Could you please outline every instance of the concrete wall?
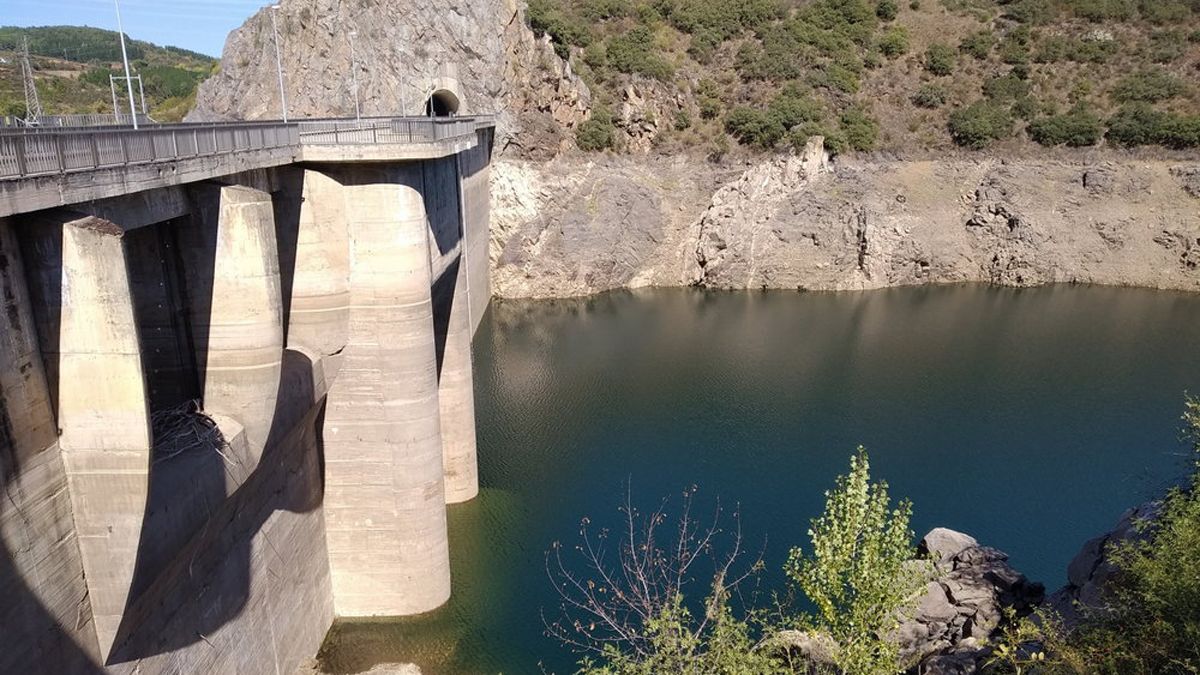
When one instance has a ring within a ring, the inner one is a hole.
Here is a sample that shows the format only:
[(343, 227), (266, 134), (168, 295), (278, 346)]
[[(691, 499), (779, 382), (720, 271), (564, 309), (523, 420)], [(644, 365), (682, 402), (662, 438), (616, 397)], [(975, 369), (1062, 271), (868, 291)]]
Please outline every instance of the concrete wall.
[(0, 487), (5, 493), (0, 499), (0, 622), (1, 627), (0, 673), (42, 672), (77, 673), (98, 672), (99, 650), (67, 488), (67, 480), (57, 443), (56, 422), (40, 353), (21, 255), (11, 221), (0, 218), (0, 292), (4, 309), (0, 316), (0, 393)]
[(480, 141), (474, 148), (459, 155), (465, 245), (467, 265), (467, 282), (469, 289), (470, 315), (473, 332), (478, 328), (491, 297), (489, 259), (488, 253), (490, 234), (490, 173), (493, 130), (480, 130)]
[[(470, 499), (477, 491), (470, 335), (486, 305), (486, 268), (487, 205), (486, 154), (476, 153), (466, 164), (455, 157), (402, 164), (295, 166), (228, 176), (213, 181), (90, 203), (81, 212), (54, 210), (0, 219), (0, 289), (5, 307), (0, 352), (0, 586), (0, 672), (288, 673), (314, 654), (336, 613), (349, 616), (412, 614), (440, 606), (451, 593), (445, 502)], [(463, 256), (463, 237), (477, 235), (482, 257)]]

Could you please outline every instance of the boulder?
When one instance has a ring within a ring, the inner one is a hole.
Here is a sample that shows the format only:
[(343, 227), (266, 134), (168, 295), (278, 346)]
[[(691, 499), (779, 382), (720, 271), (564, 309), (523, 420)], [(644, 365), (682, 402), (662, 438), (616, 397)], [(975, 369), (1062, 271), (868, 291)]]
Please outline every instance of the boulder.
[(922, 538), (918, 548), (919, 552), (929, 556), (937, 562), (948, 559), (968, 548), (978, 546), (978, 542), (972, 536), (946, 528), (934, 528)]

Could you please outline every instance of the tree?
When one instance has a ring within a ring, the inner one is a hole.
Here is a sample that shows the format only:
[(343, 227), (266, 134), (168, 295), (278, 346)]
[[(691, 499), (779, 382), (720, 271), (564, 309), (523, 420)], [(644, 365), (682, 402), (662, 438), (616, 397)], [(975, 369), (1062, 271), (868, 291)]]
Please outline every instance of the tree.
[[(546, 555), (546, 570), (560, 596), (559, 617), (546, 623), (547, 633), (583, 654), (579, 672), (591, 675), (655, 675), (662, 673), (764, 675), (784, 672), (782, 663), (770, 654), (754, 648), (758, 641), (750, 622), (735, 615), (729, 600), (742, 582), (761, 568), (761, 558), (746, 564), (736, 514), (732, 531), (724, 531), (719, 503), (710, 521), (693, 515), (694, 487), (685, 492), (674, 532), (667, 528), (669, 500), (664, 500), (655, 511), (643, 515), (634, 508), (628, 495), (621, 509), (623, 519), (616, 531), (603, 529), (594, 535), (586, 518), (581, 525), (581, 544), (568, 548), (556, 543)], [(710, 562), (713, 576), (701, 578), (705, 602), (689, 605), (688, 592)]]
[(817, 609), (810, 621), (817, 629), (828, 633), (837, 643), (836, 664), (847, 675), (878, 675), (900, 672), (898, 646), (885, 637), (901, 623), (901, 610), (913, 602), (931, 574), (928, 564), (912, 564), (916, 556), (910, 524), (912, 503), (904, 499), (893, 509), (886, 482), (871, 482), (868, 457), (862, 446), (851, 459), (849, 475), (837, 477), (835, 490), (827, 493), (825, 512), (810, 523), (811, 555), (798, 548), (792, 548), (784, 571)]
[(961, 108), (953, 112), (949, 119), (949, 129), (955, 142), (965, 147), (978, 150), (986, 147), (994, 141), (1011, 135), (1013, 122), (1009, 112), (1002, 107), (988, 101), (979, 101), (966, 108)]

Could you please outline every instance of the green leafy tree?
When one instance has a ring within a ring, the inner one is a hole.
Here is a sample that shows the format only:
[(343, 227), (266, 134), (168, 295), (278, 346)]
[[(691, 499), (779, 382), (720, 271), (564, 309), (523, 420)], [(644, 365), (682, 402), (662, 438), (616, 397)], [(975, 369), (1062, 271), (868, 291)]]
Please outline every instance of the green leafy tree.
[(812, 521), (809, 532), (812, 543), (811, 554), (794, 547), (784, 568), (787, 576), (817, 608), (810, 620), (817, 629), (828, 633), (838, 644), (835, 660), (844, 675), (879, 675), (901, 672), (897, 645), (885, 637), (900, 624), (901, 610), (912, 603), (930, 576), (928, 566), (912, 564), (916, 556), (909, 524), (913, 505), (905, 499), (893, 508), (886, 483), (871, 481), (868, 456), (861, 447), (851, 459), (849, 475), (837, 477), (835, 489), (828, 493), (824, 514)]

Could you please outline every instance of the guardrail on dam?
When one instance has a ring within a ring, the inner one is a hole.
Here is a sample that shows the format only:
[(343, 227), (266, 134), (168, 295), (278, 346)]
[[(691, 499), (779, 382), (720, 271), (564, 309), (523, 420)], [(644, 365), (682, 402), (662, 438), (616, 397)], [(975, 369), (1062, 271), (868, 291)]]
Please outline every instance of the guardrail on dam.
[(367, 118), (361, 119), (118, 128), (0, 130), (0, 395), (0, 626), (0, 672), (289, 673), (316, 651), (334, 616), (407, 615), (435, 609), (451, 594), (445, 504), (472, 499), (478, 491), (470, 342), (488, 301), (488, 180), (494, 124), (490, 118)]

